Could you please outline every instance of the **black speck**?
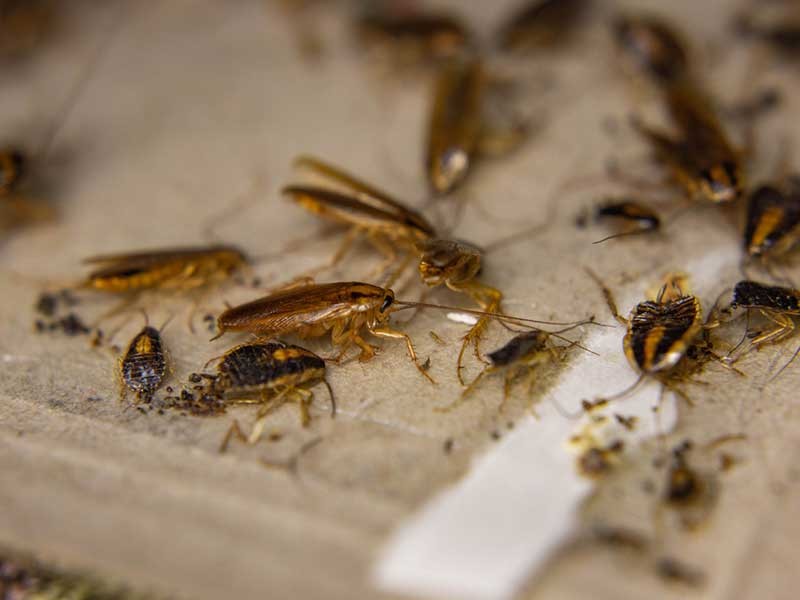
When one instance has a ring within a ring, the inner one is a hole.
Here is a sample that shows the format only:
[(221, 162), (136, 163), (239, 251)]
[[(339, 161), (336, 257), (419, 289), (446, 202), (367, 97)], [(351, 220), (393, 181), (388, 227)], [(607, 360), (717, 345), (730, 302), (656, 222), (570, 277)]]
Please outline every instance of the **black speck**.
[(103, 398), (99, 396), (90, 396), (86, 398), (87, 401), (94, 402), (103, 401)]
[(39, 297), (36, 303), (35, 310), (40, 314), (47, 317), (51, 317), (55, 315), (58, 305), (58, 301), (55, 295), (46, 293), (42, 293)]
[(189, 381), (192, 383), (199, 383), (202, 381), (202, 377), (197, 373), (192, 373), (189, 377)]
[(451, 438), (449, 438), (444, 441), (443, 448), (443, 450), (445, 454), (450, 454), (452, 451), (454, 444), (454, 440)]
[(492, 431), (490, 435), (493, 440), (499, 440), (501, 436), (499, 432), (495, 430), (496, 431)]

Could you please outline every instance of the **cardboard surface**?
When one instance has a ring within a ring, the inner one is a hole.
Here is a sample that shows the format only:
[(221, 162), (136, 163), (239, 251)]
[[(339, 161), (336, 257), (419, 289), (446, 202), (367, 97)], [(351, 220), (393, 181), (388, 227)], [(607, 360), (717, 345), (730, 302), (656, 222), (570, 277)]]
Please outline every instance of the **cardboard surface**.
[[(278, 284), (325, 260), (338, 246), (337, 236), (319, 239), (320, 223), (279, 196), (295, 155), (308, 152), (335, 162), (415, 205), (428, 195), (421, 170), (429, 81), (423, 74), (393, 72), (357, 48), (343, 18), (322, 5), (315, 19), (325, 48), (318, 62), (302, 58), (283, 12), (261, 2), (172, 2), (134, 6), (85, 4), (87, 11), (69, 13), (58, 37), (24, 69), (6, 74), (2, 125), (9, 138), (35, 148), (81, 69), (122, 18), (40, 171), (58, 211), (58, 222), (5, 235), (0, 254), (0, 543), (68, 567), (86, 569), (160, 593), (190, 598), (243, 597), (383, 597), (369, 585), (368, 573), (389, 533), (429, 499), (467, 474), (471, 462), (529, 413), (531, 401), (519, 390), (500, 414), (501, 384), (488, 380), (479, 395), (449, 413), (433, 411), (459, 397), (454, 360), (464, 327), (428, 310), (404, 326), (439, 385), (429, 385), (407, 359), (403, 345), (383, 340), (377, 358), (329, 368), (340, 411), (335, 421), (328, 417), (324, 393), (319, 393), (311, 426), (303, 431), (292, 405), (279, 410), (267, 425), (283, 437), (218, 455), (217, 446), (234, 417), (248, 424), (254, 412), (244, 406), (219, 419), (141, 413), (118, 401), (114, 354), (82, 339), (32, 333), (33, 305), (40, 290), (80, 280), (82, 258), (100, 253), (210, 242), (206, 225), (236, 203), (255, 197), (258, 201), (220, 223), (213, 234), (256, 255), (273, 254), (290, 242), (307, 240), (301, 247), (255, 267), (266, 284)], [(792, 343), (752, 355), (740, 363), (746, 379), (713, 365), (689, 391), (695, 407), (679, 404), (679, 425), (669, 438), (630, 452), (578, 513), (579, 531), (519, 594), (524, 598), (640, 597), (781, 598), (792, 589), (797, 495), (796, 368), (762, 390), (769, 365), (795, 348)], [(567, 178), (599, 173), (611, 156), (657, 182), (659, 173), (640, 160), (647, 150), (626, 125), (637, 93), (616, 68), (605, 30), (605, 8), (574, 48), (506, 66), (531, 78), (530, 109), (543, 125), (530, 142), (510, 157), (483, 161), (460, 196), (441, 205), (439, 214), (450, 223), (457, 202), (468, 203), (456, 235), (483, 245), (546, 220), (551, 200)], [(638, 297), (666, 271), (691, 264), (711, 248), (735, 246), (739, 235), (729, 212), (698, 208), (658, 235), (592, 246), (605, 230), (575, 228), (576, 212), (618, 188), (609, 183), (557, 196), (557, 214), (538, 235), (490, 253), (484, 279), (504, 291), (509, 313), (568, 322), (592, 315), (611, 323), (602, 296), (582, 268), (589, 265), (623, 298)], [(698, 467), (715, 472), (720, 491), (710, 518), (699, 531), (684, 531), (656, 507), (665, 469), (653, 467), (653, 458), (682, 439), (693, 439), (697, 447), (725, 434), (745, 434), (747, 440), (691, 455)], [(625, 6), (663, 11), (681, 21), (701, 56), (710, 89), (722, 100), (741, 98), (748, 55), (724, 33), (727, 1), (709, 2), (626, 2)], [(205, 330), (192, 336), (183, 324), (191, 301), (180, 297), (149, 297), (147, 315), (156, 325), (175, 315), (163, 335), (174, 362), (173, 385), (242, 338), (231, 335), (209, 344)], [(762, 72), (758, 80), (782, 86), (784, 104), (760, 124), (753, 173), (769, 173), (777, 158), (777, 140), (795, 135), (792, 71)], [(647, 557), (585, 540), (598, 526), (631, 528), (655, 541)], [(655, 574), (654, 562), (668, 555), (704, 572), (701, 588), (668, 585)], [(513, 2), (457, 3), (482, 31), (490, 32)], [(365, 244), (325, 279), (362, 279), (378, 264)], [(702, 298), (706, 306), (740, 277), (735, 261), (712, 277), (703, 275)], [(202, 314), (254, 297), (254, 290), (231, 284), (204, 298)], [(83, 294), (79, 310), (91, 319), (114, 303)], [(287, 460), (315, 439), (299, 459), (297, 476), (261, 464)], [(142, 324), (135, 314), (114, 340), (123, 346)], [(669, 215), (680, 194), (668, 191), (651, 196)], [(505, 342), (509, 333), (494, 325), (483, 346), (488, 350)], [(557, 369), (540, 384), (537, 400), (559, 382)], [(737, 461), (730, 471), (717, 472), (722, 449)], [(635, 107), (657, 119), (657, 104), (646, 98)], [(459, 297), (437, 290), (430, 299), (453, 304)], [(415, 299), (420, 291), (414, 281), (397, 296)], [(327, 354), (327, 342), (309, 342), (307, 347)], [(449, 343), (440, 346), (428, 333), (432, 330)]]

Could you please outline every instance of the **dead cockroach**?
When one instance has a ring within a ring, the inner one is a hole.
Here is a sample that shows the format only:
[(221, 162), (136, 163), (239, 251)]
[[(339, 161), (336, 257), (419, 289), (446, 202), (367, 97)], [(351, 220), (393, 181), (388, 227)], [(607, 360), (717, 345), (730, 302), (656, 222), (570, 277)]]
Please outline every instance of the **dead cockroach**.
[(137, 400), (149, 403), (153, 395), (161, 385), (167, 372), (167, 359), (159, 330), (146, 324), (144, 328), (136, 335), (130, 343), (126, 352), (119, 360), (119, 372), (121, 383), (121, 396), (123, 400), (128, 389), (137, 396)]
[(472, 40), (472, 34), (465, 25), (456, 16), (446, 13), (440, 13), (416, 11), (391, 11), (379, 4), (370, 6), (357, 18), (356, 27), (360, 38), (368, 45), (394, 46), (405, 59), (410, 56), (419, 59), (437, 60), (452, 57), (468, 48)]
[(749, 257), (764, 259), (774, 258), (784, 254), (796, 245), (800, 236), (800, 177), (789, 177), (787, 184), (782, 186), (762, 185), (749, 195), (744, 236), (744, 248)]
[(620, 51), (634, 66), (639, 71), (646, 75), (659, 85), (672, 84), (688, 77), (689, 61), (686, 45), (679, 35), (669, 24), (656, 18), (636, 16), (619, 16), (613, 23), (613, 36)]
[[(504, 154), (516, 148), (527, 136), (528, 125), (520, 118), (511, 118), (509, 122), (498, 127), (496, 115), (490, 117), (489, 109), (499, 101), (498, 93), (502, 87), (498, 78), (489, 74), (480, 59), (471, 58), (451, 61), (442, 66), (436, 78), (428, 125), (425, 159), (425, 170), (431, 191), (437, 195), (445, 195), (456, 189), (465, 179), (479, 154), (492, 155)], [(509, 120), (506, 114), (502, 119)]]
[[(463, 400), (474, 391), (485, 376), (502, 372), (504, 379), (504, 404), (507, 400), (513, 384), (522, 378), (526, 379), (530, 393), (536, 382), (535, 375), (536, 367), (546, 362), (556, 362), (562, 359), (569, 348), (575, 344), (571, 342), (564, 346), (556, 346), (550, 342), (551, 335), (562, 339), (559, 332), (550, 332), (542, 330), (534, 330), (521, 333), (515, 336), (503, 346), (487, 355), (490, 365), (480, 372), (463, 392), (461, 398)], [(449, 410), (458, 405), (459, 401), (443, 410)]]
[[(736, 352), (746, 338), (750, 337), (750, 347), (757, 349), (766, 344), (777, 343), (792, 335), (796, 327), (793, 317), (800, 316), (800, 291), (793, 288), (767, 285), (753, 281), (745, 280), (737, 283), (734, 288), (731, 309), (743, 308), (747, 310), (749, 316), (750, 310), (757, 310), (773, 327), (752, 336), (748, 330), (738, 345), (726, 357), (727, 362), (731, 363), (738, 359), (740, 355)], [(777, 377), (794, 359), (800, 351), (799, 348), (792, 356), (778, 371), (772, 378)]]
[(589, 4), (589, 0), (535, 0), (524, 3), (500, 28), (497, 35), (497, 43), (500, 48), (507, 51), (526, 51), (552, 47), (563, 43), (579, 20), (581, 14)]
[(618, 221), (624, 223), (622, 231), (598, 240), (593, 243), (601, 243), (611, 239), (625, 236), (636, 235), (653, 232), (659, 230), (661, 224), (661, 220), (658, 214), (648, 206), (638, 201), (627, 199), (613, 199), (602, 203), (595, 208), (594, 215), (595, 222)]
[(206, 376), (209, 380), (208, 393), (224, 399), (226, 403), (255, 403), (261, 405), (250, 435), (244, 436), (236, 420), (222, 442), (221, 450), (225, 449), (231, 436), (235, 435), (251, 444), (257, 442), (260, 437), (266, 417), (278, 407), (288, 401), (297, 401), (300, 410), (302, 426), (307, 426), (310, 421), (309, 407), (313, 399), (313, 394), (309, 389), (323, 382), (329, 391), (331, 405), (331, 417), (335, 416), (336, 405), (332, 390), (325, 377), (326, 369), (324, 360), (312, 352), (304, 348), (279, 342), (242, 344), (226, 352), (218, 361), (216, 375)]
[[(309, 211), (322, 217), (352, 227), (342, 245), (325, 268), (337, 264), (358, 235), (364, 235), (386, 257), (381, 273), (398, 260), (395, 247), (406, 253), (406, 258), (392, 276), (392, 281), (398, 279), (412, 258), (419, 258), (418, 270), (424, 284), (433, 287), (444, 284), (453, 291), (466, 294), (486, 313), (500, 313), (502, 293), (495, 289), (476, 280), (481, 267), (482, 251), (469, 243), (439, 238), (433, 226), (418, 213), (392, 198), (386, 193), (325, 162), (309, 157), (300, 157), (295, 163), (311, 169), (328, 180), (330, 186), (338, 187), (342, 192), (327, 187), (291, 185), (282, 190)], [(479, 341), (487, 323), (487, 317), (481, 317), (465, 337), (458, 360), (460, 381), (462, 359), (466, 347), (473, 342), (477, 354)]]

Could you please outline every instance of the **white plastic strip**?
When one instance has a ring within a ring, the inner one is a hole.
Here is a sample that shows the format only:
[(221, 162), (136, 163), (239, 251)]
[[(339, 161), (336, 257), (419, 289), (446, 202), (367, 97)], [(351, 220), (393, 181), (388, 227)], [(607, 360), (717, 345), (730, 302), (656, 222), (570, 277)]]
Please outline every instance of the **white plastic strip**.
[[(574, 531), (577, 507), (592, 489), (592, 484), (576, 472), (574, 455), (567, 449), (567, 442), (586, 422), (571, 420), (556, 412), (553, 402), (544, 401), (537, 409), (540, 418), (527, 418), (479, 460), (468, 475), (454, 487), (442, 493), (395, 531), (372, 572), (377, 586), (390, 591), (418, 595), (476, 600), (509, 598)], [(601, 355), (573, 354), (568, 368), (549, 398), (571, 413), (577, 413), (582, 399), (590, 399), (617, 393), (637, 379), (621, 351), (622, 328), (605, 329), (593, 328), (583, 342)], [(625, 432), (626, 448), (659, 430), (665, 432), (674, 428), (678, 413), (671, 393), (664, 396), (657, 427), (652, 409), (658, 403), (659, 385), (652, 383), (608, 407), (609, 411), (637, 417), (639, 424), (633, 432)], [(687, 267), (695, 293), (707, 304), (715, 299), (703, 296), (718, 284), (719, 272), (735, 263), (739, 248), (733, 245), (720, 249)], [(606, 429), (592, 432), (606, 439), (620, 434), (623, 430), (610, 418)], [(619, 307), (628, 311), (642, 296), (626, 298)]]

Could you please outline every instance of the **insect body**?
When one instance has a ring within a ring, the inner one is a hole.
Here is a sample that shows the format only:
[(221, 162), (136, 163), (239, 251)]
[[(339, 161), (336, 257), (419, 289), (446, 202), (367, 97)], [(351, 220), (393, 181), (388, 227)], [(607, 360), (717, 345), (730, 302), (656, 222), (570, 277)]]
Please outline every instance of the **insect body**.
[(534, 376), (536, 367), (544, 363), (560, 359), (568, 346), (560, 347), (552, 345), (549, 340), (552, 333), (540, 330), (535, 330), (518, 334), (503, 346), (487, 355), (490, 365), (481, 372), (464, 391), (462, 395), (462, 400), (473, 392), (485, 376), (500, 372), (504, 373), (504, 402), (508, 399), (513, 383), (525, 376), (531, 389), (536, 381)]
[(482, 125), (482, 114), (487, 75), (480, 60), (455, 61), (443, 68), (437, 77), (429, 123), (426, 156), (426, 170), (431, 188), (436, 194), (444, 194), (453, 190), (465, 179), (478, 148)]
[(139, 401), (149, 402), (162, 383), (167, 371), (167, 364), (161, 337), (158, 330), (150, 326), (146, 325), (132, 340), (126, 352), (119, 362), (120, 377), (124, 385), (123, 396), (126, 388), (135, 393)]
[(372, 9), (364, 12), (357, 22), (357, 28), (360, 35), (367, 43), (375, 42), (384, 45), (390, 44), (397, 47), (403, 55), (407, 52), (409, 56), (437, 59), (452, 57), (469, 45), (472, 36), (463, 23), (453, 16), (445, 13), (393, 13), (389, 11)]
[(525, 4), (506, 21), (499, 31), (497, 37), (498, 44), (502, 49), (515, 51), (536, 49), (550, 47), (560, 43), (567, 37), (571, 28), (577, 23), (580, 12), (590, 3), (585, 0), (536, 0)]
[(689, 67), (688, 54), (684, 43), (676, 32), (665, 22), (651, 18), (621, 16), (613, 23), (613, 34), (618, 47), (638, 69), (660, 85), (672, 84), (687, 77)]
[(750, 257), (769, 258), (779, 256), (787, 252), (797, 243), (800, 232), (800, 179), (790, 178), (789, 185), (782, 188), (767, 185), (761, 186), (749, 195), (744, 240), (745, 251)]
[(624, 229), (620, 232), (597, 241), (598, 243), (622, 236), (642, 234), (655, 231), (660, 228), (661, 220), (657, 213), (647, 206), (634, 200), (621, 199), (608, 201), (598, 206), (595, 211), (595, 221), (620, 221), (624, 223)]
[(740, 308), (757, 310), (772, 323), (774, 327), (757, 335), (750, 340), (750, 344), (755, 348), (768, 343), (776, 343), (791, 335), (796, 327), (792, 317), (800, 316), (800, 291), (786, 287), (765, 285), (754, 281), (745, 280), (738, 282), (734, 288), (731, 308)]
[[(301, 347), (277, 342), (243, 344), (226, 352), (217, 364), (217, 374), (210, 377), (209, 393), (230, 402), (253, 402), (261, 405), (254, 428), (246, 440), (254, 444), (260, 436), (266, 416), (286, 401), (296, 400), (300, 409), (302, 426), (306, 426), (310, 421), (309, 407), (313, 399), (313, 393), (309, 390), (321, 382), (327, 386), (331, 400), (331, 416), (335, 416), (335, 400), (330, 386), (325, 378), (326, 368), (324, 360), (312, 352)], [(234, 424), (226, 439), (225, 446), (230, 435), (240, 433), (238, 425)]]
[(88, 276), (82, 287), (100, 291), (116, 293), (125, 292), (135, 292), (150, 289), (163, 289), (186, 290), (204, 286), (216, 281), (224, 280), (247, 264), (247, 259), (243, 252), (233, 247), (221, 246), (161, 249), (149, 251), (95, 256), (84, 260), (85, 264), (98, 265)]
[(332, 345), (340, 348), (340, 358), (354, 344), (361, 349), (359, 360), (366, 361), (373, 357), (376, 350), (361, 337), (360, 332), (365, 327), (373, 336), (405, 340), (410, 358), (423, 376), (434, 382), (419, 363), (409, 336), (387, 326), (395, 296), (392, 290), (368, 284), (355, 282), (338, 282), (325, 284), (314, 284), (276, 293), (242, 305), (231, 308), (219, 315), (217, 322), (219, 333), (214, 339), (229, 331), (246, 331), (265, 338), (271, 338), (292, 333), (302, 338), (320, 337), (330, 333)]

